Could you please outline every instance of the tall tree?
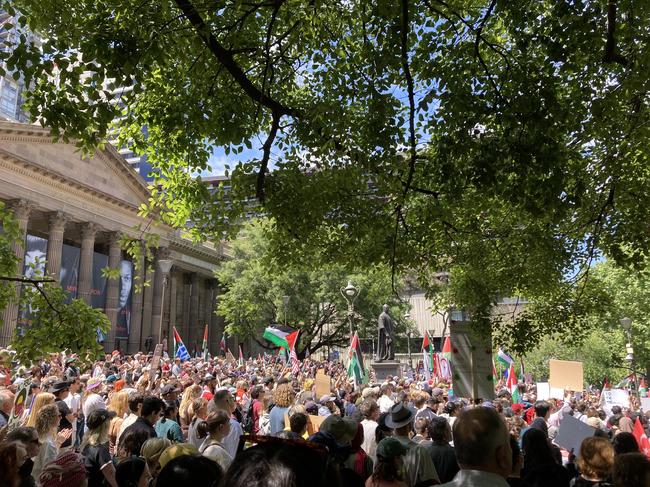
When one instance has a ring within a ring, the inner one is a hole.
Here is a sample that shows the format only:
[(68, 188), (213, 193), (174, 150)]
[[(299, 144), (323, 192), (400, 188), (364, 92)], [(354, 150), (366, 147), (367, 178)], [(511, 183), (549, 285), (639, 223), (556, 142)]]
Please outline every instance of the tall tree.
[(219, 268), (216, 275), (225, 288), (218, 301), (218, 313), (226, 318), (229, 333), (252, 338), (263, 346), (272, 347), (262, 337), (264, 328), (274, 323), (285, 324), (301, 330), (296, 350), (301, 358), (308, 348), (310, 353), (331, 346), (344, 346), (349, 344), (349, 319), (347, 303), (340, 292), (350, 280), (360, 292), (354, 302), (353, 325), (363, 339), (377, 338), (377, 319), (383, 304), (388, 304), (397, 323), (398, 332), (406, 331), (407, 323), (401, 318), (408, 305), (397, 298), (392, 291), (390, 271), (387, 266), (380, 265), (364, 270), (355, 271), (338, 264), (317, 265), (313, 262), (289, 265), (274, 261), (267, 235), (271, 224), (267, 221), (257, 221), (247, 225), (239, 236), (232, 244), (232, 257)]
[[(30, 97), (31, 112), (62, 137), (76, 138), (87, 147), (103, 143), (115, 117), (121, 140), (147, 156), (158, 171), (151, 204), (167, 222), (180, 227), (193, 220), (189, 233), (198, 239), (235, 236), (250, 199), (256, 196), (261, 212), (274, 218), (274, 246), (285, 260), (299, 261), (316, 248), (325, 261), (383, 263), (395, 269), (414, 269), (423, 287), (435, 292), (437, 270), (450, 271), (452, 302), (472, 310), (475, 321), (489, 323), (493, 304), (499, 296), (518, 294), (532, 298), (561, 293), (568, 273), (587, 268), (600, 251), (620, 262), (642, 262), (650, 244), (646, 228), (650, 183), (647, 139), (649, 135), (650, 4), (643, 0), (596, 2), (577, 0), (511, 2), (492, 0), (309, 1), (281, 0), (254, 2), (187, 0), (11, 0), (26, 15), (19, 21), (44, 34), (42, 52), (24, 41), (12, 52), (2, 53), (10, 70), (36, 85)], [(230, 189), (213, 191), (193, 174), (206, 170), (213, 145), (235, 154), (252, 147), (253, 155), (229, 170)], [(116, 105), (114, 90), (128, 86)]]

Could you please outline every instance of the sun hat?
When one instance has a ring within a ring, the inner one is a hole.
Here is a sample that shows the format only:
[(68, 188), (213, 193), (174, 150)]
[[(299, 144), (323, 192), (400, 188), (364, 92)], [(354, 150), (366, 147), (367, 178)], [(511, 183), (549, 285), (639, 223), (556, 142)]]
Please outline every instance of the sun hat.
[(39, 477), (40, 487), (76, 487), (83, 484), (83, 482), (87, 477), (86, 470), (84, 464), (84, 458), (80, 455), (72, 451), (68, 451), (61, 454), (53, 461), (45, 465)]
[(90, 413), (86, 420), (86, 424), (89, 429), (96, 429), (101, 426), (104, 422), (109, 420), (116, 416), (115, 412), (104, 409), (99, 409)]
[(380, 457), (381, 459), (388, 460), (404, 455), (406, 453), (406, 449), (403, 445), (397, 438), (391, 437), (386, 437), (381, 440), (377, 445), (376, 452), (377, 457)]
[(390, 408), (388, 416), (386, 418), (386, 424), (388, 427), (393, 429), (402, 427), (411, 423), (413, 419), (413, 412), (407, 408), (402, 402), (396, 404)]
[(321, 432), (330, 434), (338, 444), (343, 445), (349, 444), (355, 436), (359, 425), (354, 421), (348, 418), (343, 418), (337, 415), (330, 415), (322, 422), (319, 431)]

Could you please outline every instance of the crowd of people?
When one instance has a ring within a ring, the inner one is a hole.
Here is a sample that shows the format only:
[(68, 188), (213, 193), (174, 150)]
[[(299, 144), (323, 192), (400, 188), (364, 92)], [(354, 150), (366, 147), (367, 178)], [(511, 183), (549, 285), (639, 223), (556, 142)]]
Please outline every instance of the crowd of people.
[[(341, 363), (304, 360), (298, 373), (280, 358), (260, 357), (240, 363), (220, 357), (182, 361), (163, 358), (156, 368), (150, 353), (123, 357), (117, 352), (100, 361), (86, 362), (73, 355), (54, 355), (29, 368), (12, 365), (0, 374), (0, 487), (38, 486), (47, 487), (82, 486), (138, 487), (199, 486), (422, 487), (430, 485), (492, 487), (522, 486), (527, 487), (633, 487), (650, 486), (650, 462), (632, 433), (637, 417), (644, 428), (648, 421), (635, 404), (603, 411), (599, 393), (570, 394), (559, 400), (537, 400), (534, 384), (519, 384), (520, 400), (514, 402), (510, 392), (497, 383), (493, 397), (473, 401), (454, 396), (450, 384), (414, 374), (358, 385), (349, 379)], [(555, 441), (563, 418), (570, 415), (595, 429), (595, 434), (583, 440), (577, 451), (566, 451)], [(332, 379), (328, 391), (315, 379), (320, 369)], [(15, 406), (16, 396), (25, 397), (24, 410)]]

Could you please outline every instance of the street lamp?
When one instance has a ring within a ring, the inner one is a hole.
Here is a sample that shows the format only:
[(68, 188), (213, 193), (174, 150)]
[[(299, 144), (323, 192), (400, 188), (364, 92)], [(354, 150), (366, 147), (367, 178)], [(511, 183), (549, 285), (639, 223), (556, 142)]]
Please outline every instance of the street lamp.
[(281, 298), (283, 299), (284, 309), (284, 324), (286, 327), (287, 323), (287, 309), (290, 298), (290, 296), (289, 295), (285, 295)]
[(350, 332), (350, 336), (354, 335), (353, 334), (353, 324), (354, 306), (354, 302), (360, 293), (360, 289), (354, 286), (349, 280), (347, 286), (340, 289), (341, 294), (347, 302), (348, 306), (348, 316)]
[(627, 337), (626, 350), (626, 355), (625, 359), (630, 365), (632, 371), (633, 377), (633, 387), (637, 398), (639, 394), (637, 384), (637, 380), (636, 367), (634, 359), (634, 352), (632, 344), (632, 319), (628, 317), (623, 317), (625, 318), (620, 319), (620, 323), (623, 328), (626, 332)]
[(173, 264), (172, 260), (164, 259), (160, 259), (158, 263), (159, 268), (162, 273), (163, 277), (163, 283), (161, 301), (161, 305), (159, 325), (159, 331), (158, 335), (159, 341), (162, 345), (162, 327), (164, 312), (164, 306), (165, 292), (168, 282), (168, 275), (170, 271)]

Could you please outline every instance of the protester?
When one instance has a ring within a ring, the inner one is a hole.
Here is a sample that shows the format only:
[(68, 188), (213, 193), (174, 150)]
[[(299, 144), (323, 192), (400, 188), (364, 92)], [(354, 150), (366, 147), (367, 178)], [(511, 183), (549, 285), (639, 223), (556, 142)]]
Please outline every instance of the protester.
[(115, 412), (102, 409), (98, 409), (91, 412), (86, 421), (87, 431), (81, 444), (80, 449), (83, 456), (88, 478), (88, 487), (101, 487), (106, 484), (112, 487), (117, 487), (115, 476), (115, 469), (113, 464), (109, 446), (109, 432), (111, 419), (115, 417)]
[(199, 397), (194, 399), (189, 409), (189, 413), (191, 418), (188, 429), (188, 442), (199, 448), (205, 437), (205, 431), (204, 422), (208, 414), (208, 402), (205, 398)]
[[(58, 381), (51, 387), (50, 391), (55, 397), (55, 403), (59, 410), (61, 416), (58, 431), (69, 430), (74, 431), (73, 427), (73, 423), (76, 424), (76, 416), (69, 407), (65, 400), (69, 395), (69, 383), (66, 381)], [(71, 447), (73, 440), (72, 434), (61, 446), (62, 450), (65, 450)]]
[(530, 428), (524, 434), (522, 438), (522, 449), (524, 457), (524, 464), (521, 472), (521, 476), (525, 484), (531, 487), (543, 487), (549, 485), (553, 485), (559, 487), (568, 487), (570, 480), (569, 472), (558, 463), (555, 458), (549, 442), (542, 429)]
[(153, 425), (157, 422), (164, 408), (164, 403), (160, 398), (152, 396), (144, 397), (141, 410), (141, 414), (132, 425), (125, 429), (123, 434), (125, 435), (130, 432), (140, 431), (146, 434), (147, 438), (154, 438), (157, 436), (156, 431)]
[(8, 487), (18, 487), (21, 479), (20, 480), (19, 469), (27, 457), (27, 452), (23, 445), (19, 442), (6, 442), (0, 445), (0, 472), (2, 476), (2, 485), (6, 485)]
[(223, 445), (230, 456), (234, 458), (238, 450), (240, 437), (244, 434), (240, 423), (232, 416), (236, 408), (236, 402), (232, 394), (226, 390), (222, 390), (216, 392), (211, 402), (216, 410), (220, 410), (225, 412), (229, 415), (230, 429), (228, 434), (223, 440)]
[[(217, 463), (207, 458), (201, 456), (187, 455), (182, 455), (170, 461), (164, 466), (159, 475), (156, 482), (156, 487), (172, 487), (187, 486), (216, 487), (224, 474)], [(229, 486), (232, 484), (223, 484)], [(260, 485), (261, 481), (256, 484)]]
[(146, 462), (143, 458), (137, 457), (130, 457), (122, 462), (117, 466), (115, 475), (116, 481), (118, 487), (147, 487), (151, 478)]
[(291, 385), (287, 383), (278, 386), (273, 393), (273, 400), (275, 404), (269, 415), (270, 425), (270, 434), (275, 434), (283, 430), (285, 426), (285, 414), (288, 415), (290, 407), (293, 403), (296, 396)]
[(128, 402), (129, 414), (122, 422), (118, 431), (116, 442), (116, 452), (119, 448), (120, 440), (125, 430), (137, 420), (140, 415), (144, 396), (142, 393), (135, 391), (128, 393)]
[(173, 443), (182, 443), (184, 440), (183, 434), (180, 425), (174, 420), (177, 416), (177, 406), (175, 402), (168, 401), (164, 403), (162, 416), (155, 424), (155, 430), (158, 437), (168, 439)]
[(438, 416), (433, 418), (428, 425), (428, 435), (432, 442), (425, 446), (430, 455), (436, 471), (441, 483), (447, 482), (451, 481), (459, 470), (454, 448), (449, 444), (451, 440), (451, 428), (446, 418)]
[(40, 444), (37, 432), (35, 428), (27, 427), (18, 427), (9, 432), (5, 438), (7, 442), (20, 442), (26, 451), (26, 459), (18, 469), (19, 487), (31, 487), (35, 486), (35, 480), (32, 474), (34, 463), (32, 459), (38, 456), (40, 449)]
[(403, 458), (406, 453), (406, 449), (400, 441), (394, 438), (389, 437), (380, 441), (377, 447), (377, 462), (374, 467), (373, 474), (365, 481), (365, 487), (407, 487), (401, 474), (403, 463)]
[(206, 420), (208, 433), (208, 436), (198, 450), (204, 456), (213, 460), (219, 464), (223, 471), (226, 471), (234, 459), (225, 448), (223, 442), (230, 432), (230, 417), (223, 409), (210, 414)]
[(352, 470), (356, 473), (363, 479), (367, 479), (372, 474), (374, 462), (361, 447), (364, 439), (364, 431), (363, 426), (359, 423), (357, 426), (357, 431), (354, 437), (351, 441), (350, 449), (350, 453), (344, 464), (348, 468)]
[(87, 487), (87, 476), (83, 458), (81, 455), (72, 451), (68, 451), (62, 453), (51, 462), (45, 465), (38, 479), (40, 487)]
[(41, 443), (41, 447), (37, 456), (34, 460), (33, 477), (38, 478), (44, 466), (55, 459), (59, 453), (59, 449), (64, 442), (69, 439), (72, 433), (71, 429), (68, 430), (58, 431), (58, 427), (60, 420), (60, 413), (58, 407), (54, 404), (46, 404), (39, 409), (36, 418), (36, 430)]
[(166, 438), (150, 438), (141, 446), (141, 455), (146, 461), (151, 476), (155, 481), (162, 467), (159, 461), (160, 457), (166, 448), (167, 449), (172, 444), (170, 440)]
[(615, 456), (612, 473), (612, 479), (614, 487), (648, 487), (650, 484), (650, 462), (646, 456), (640, 453), (623, 453)]
[(36, 427), (36, 419), (39, 412), (45, 405), (52, 404), (55, 402), (55, 397), (53, 394), (46, 392), (41, 392), (33, 399), (29, 414), (24, 426), (31, 427)]
[(88, 380), (82, 399), (82, 408), (84, 417), (88, 418), (93, 411), (100, 409), (106, 409), (106, 405), (102, 396), (97, 393), (101, 388), (102, 382), (101, 378), (93, 377)]
[(109, 434), (109, 449), (111, 454), (114, 455), (116, 451), (117, 439), (122, 425), (127, 415), (129, 408), (128, 402), (129, 398), (128, 391), (123, 390), (113, 394), (109, 403), (108, 410), (116, 414), (114, 416), (110, 421)]
[(611, 444), (607, 439), (600, 437), (590, 437), (583, 440), (580, 449), (580, 453), (578, 459), (578, 467), (581, 475), (573, 482), (572, 487), (607, 487), (612, 485), (608, 481), (614, 461), (614, 450)]

